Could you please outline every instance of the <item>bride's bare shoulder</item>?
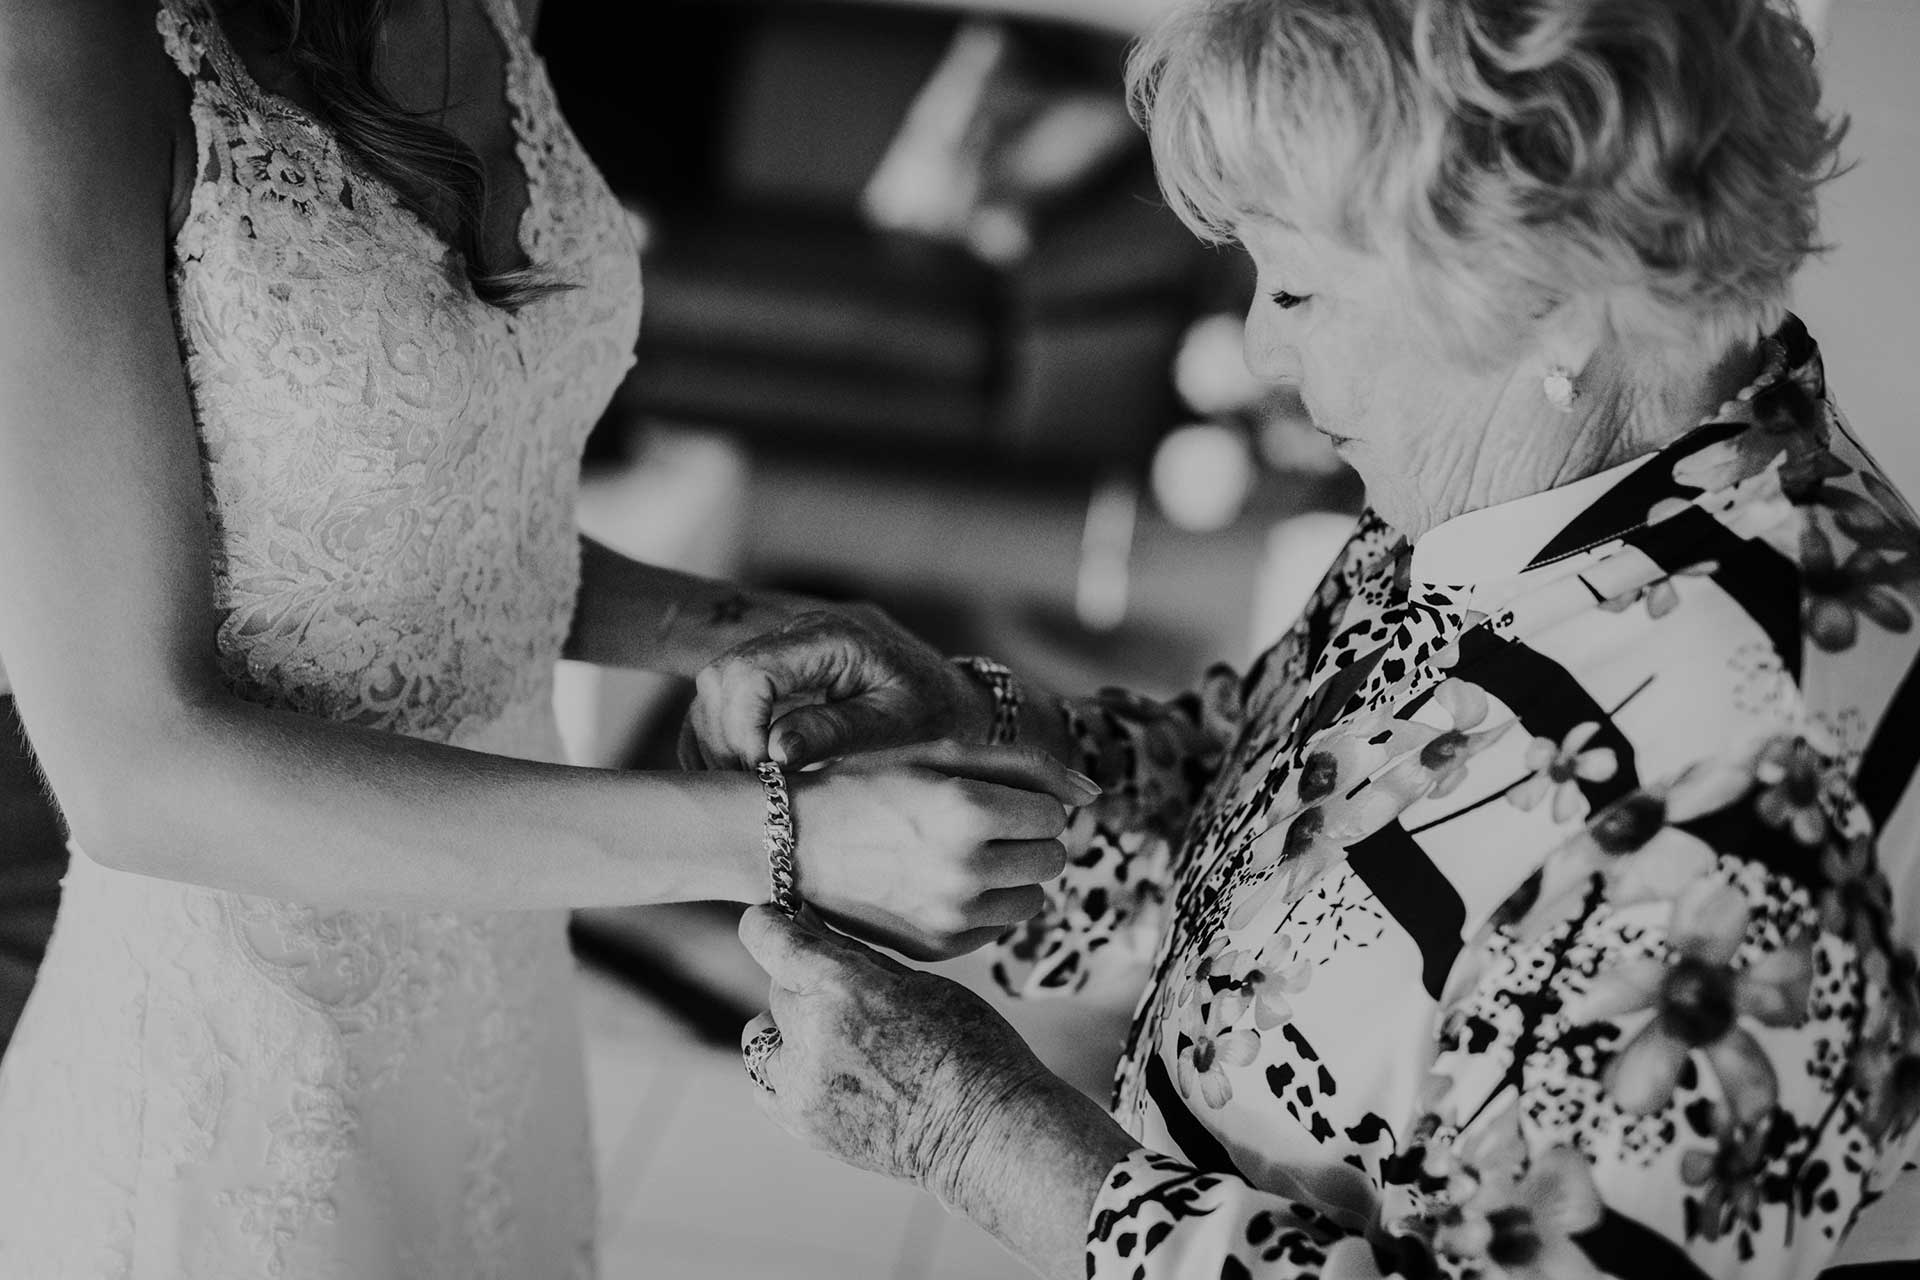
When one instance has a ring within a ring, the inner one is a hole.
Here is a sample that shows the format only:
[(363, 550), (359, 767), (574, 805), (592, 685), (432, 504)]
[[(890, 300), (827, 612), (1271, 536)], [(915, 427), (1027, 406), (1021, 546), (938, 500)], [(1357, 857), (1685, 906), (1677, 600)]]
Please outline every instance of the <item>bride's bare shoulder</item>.
[(107, 175), (117, 175), (118, 187), (129, 197), (158, 196), (165, 210), (188, 88), (166, 54), (156, 27), (155, 0), (0, 0), (0, 183), (21, 192), (23, 183), (47, 193), (94, 184)]

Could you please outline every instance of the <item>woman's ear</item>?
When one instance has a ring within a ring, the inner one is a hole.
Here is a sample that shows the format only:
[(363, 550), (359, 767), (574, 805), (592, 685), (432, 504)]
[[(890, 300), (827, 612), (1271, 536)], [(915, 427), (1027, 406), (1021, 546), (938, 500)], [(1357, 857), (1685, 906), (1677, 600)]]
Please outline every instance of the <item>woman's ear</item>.
[(1592, 295), (1580, 295), (1556, 300), (1538, 318), (1535, 329), (1537, 351), (1543, 373), (1559, 370), (1576, 379), (1585, 371), (1605, 344), (1611, 332), (1608, 306), (1603, 298)]

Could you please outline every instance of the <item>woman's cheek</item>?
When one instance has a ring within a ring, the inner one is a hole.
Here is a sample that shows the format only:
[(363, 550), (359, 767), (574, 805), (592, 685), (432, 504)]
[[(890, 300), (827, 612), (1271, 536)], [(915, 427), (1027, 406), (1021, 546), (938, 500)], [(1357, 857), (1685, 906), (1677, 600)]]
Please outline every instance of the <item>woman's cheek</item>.
[(1258, 379), (1265, 382), (1284, 382), (1296, 380), (1300, 373), (1297, 354), (1287, 341), (1270, 303), (1257, 298), (1250, 310), (1242, 336), (1242, 357), (1249, 371)]
[(1342, 394), (1343, 389), (1337, 380), (1315, 366), (1304, 366), (1296, 388), (1306, 411), (1314, 426), (1321, 431), (1336, 436), (1356, 436), (1348, 398)]

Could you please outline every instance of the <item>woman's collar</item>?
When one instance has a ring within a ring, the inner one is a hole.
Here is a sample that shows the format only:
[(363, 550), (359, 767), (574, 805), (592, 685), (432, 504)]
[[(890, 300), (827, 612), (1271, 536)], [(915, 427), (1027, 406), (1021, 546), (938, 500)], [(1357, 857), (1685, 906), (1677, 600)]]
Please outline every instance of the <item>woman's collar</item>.
[(1559, 487), (1462, 514), (1431, 529), (1413, 543), (1411, 573), (1413, 581), (1436, 585), (1470, 585), (1516, 574), (1527, 568), (1538, 550), (1608, 491), (1658, 454), (1648, 454)]
[[(1786, 440), (1776, 434), (1740, 452), (1751, 455), (1740, 468), (1689, 487), (1685, 467), (1677, 477), (1674, 469), (1709, 443), (1751, 434), (1758, 414), (1766, 428), (1781, 390), (1799, 389), (1814, 404), (1824, 399), (1826, 390), (1819, 349), (1798, 317), (1790, 316), (1762, 342), (1759, 368), (1753, 380), (1694, 429), (1661, 449), (1560, 487), (1460, 515), (1430, 530), (1413, 543), (1409, 573), (1413, 581), (1435, 586), (1468, 587), (1511, 577), (1537, 565), (1541, 552), (1629, 478), (1646, 468), (1648, 483), (1634, 488), (1665, 487), (1670, 495), (1727, 487), (1769, 462)], [(1627, 531), (1648, 514), (1643, 504), (1634, 513), (1590, 523), (1582, 542), (1589, 547)], [(1772, 432), (1817, 430), (1817, 423), (1771, 423)]]

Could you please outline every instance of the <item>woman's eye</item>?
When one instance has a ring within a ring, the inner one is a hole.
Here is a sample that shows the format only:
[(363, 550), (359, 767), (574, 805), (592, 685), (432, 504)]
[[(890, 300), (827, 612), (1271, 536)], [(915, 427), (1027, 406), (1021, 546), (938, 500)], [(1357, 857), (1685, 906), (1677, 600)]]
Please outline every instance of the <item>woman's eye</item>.
[(1299, 295), (1283, 291), (1272, 292), (1269, 296), (1275, 305), (1284, 310), (1290, 310), (1308, 301), (1310, 295)]

